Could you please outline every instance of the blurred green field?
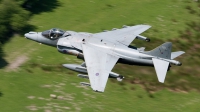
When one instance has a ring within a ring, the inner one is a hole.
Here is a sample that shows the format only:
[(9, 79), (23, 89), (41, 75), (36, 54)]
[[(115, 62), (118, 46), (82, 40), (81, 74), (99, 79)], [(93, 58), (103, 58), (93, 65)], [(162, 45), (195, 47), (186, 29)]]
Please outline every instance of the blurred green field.
[[(72, 112), (76, 111), (87, 112), (101, 111), (110, 112), (174, 112), (198, 112), (200, 109), (199, 102), (200, 104), (199, 86), (200, 72), (199, 68), (200, 58), (199, 48), (200, 36), (200, 3), (192, 0), (182, 0), (184, 1), (172, 0), (161, 1), (159, 0), (141, 0), (143, 1), (131, 0), (118, 1), (112, 0), (103, 0), (81, 1), (76, 0), (70, 1), (62, 0), (58, 0), (56, 5), (53, 10), (34, 14), (29, 22), (35, 28), (29, 30), (40, 31), (47, 30), (54, 27), (60, 28), (66, 30), (71, 30), (85, 32), (100, 32), (106, 29), (119, 28), (123, 25), (150, 24), (152, 28), (142, 34), (151, 38), (151, 42), (149, 43), (139, 40), (135, 40), (132, 44), (139, 47), (144, 46), (149, 50), (161, 44), (166, 41), (173, 41), (173, 51), (180, 50), (186, 51), (186, 54), (177, 59), (184, 63), (181, 67), (172, 66), (167, 76), (164, 84), (158, 83), (154, 68), (133, 66), (127, 65), (117, 64), (113, 71), (126, 76), (122, 83), (114, 79), (109, 79), (104, 93), (98, 93), (94, 92), (88, 87), (80, 86), (79, 82), (89, 82), (88, 80), (77, 77), (77, 73), (64, 68), (61, 65), (65, 63), (82, 63), (82, 61), (73, 56), (61, 54), (55, 48), (34, 42), (26, 39), (22, 36), (16, 35), (12, 38), (3, 46), (4, 58), (8, 64), (7, 66), (0, 68), (0, 112), (27, 112), (31, 111), (40, 112)], [(50, 93), (59, 96), (57, 99), (50, 98)]]

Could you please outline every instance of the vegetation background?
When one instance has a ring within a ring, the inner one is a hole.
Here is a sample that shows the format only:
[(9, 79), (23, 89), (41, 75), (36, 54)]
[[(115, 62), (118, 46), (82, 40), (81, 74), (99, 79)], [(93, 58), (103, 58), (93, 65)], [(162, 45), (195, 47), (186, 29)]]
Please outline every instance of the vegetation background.
[[(58, 0), (0, 0), (0, 92), (0, 111), (5, 112), (14, 112), (18, 111), (22, 112), (33, 111), (43, 112), (66, 111), (114, 111), (116, 112), (127, 111), (164, 112), (172, 111), (191, 112), (198, 112), (200, 109), (200, 97), (199, 93), (200, 89), (200, 71), (199, 67), (200, 61), (200, 53), (198, 52), (200, 48), (200, 0), (169, 0), (165, 1), (155, 0), (126, 0), (122, 1), (110, 0)], [(182, 67), (172, 66), (168, 73), (164, 84), (158, 83), (154, 68), (150, 67), (145, 67), (117, 64), (113, 71), (125, 76), (124, 82), (118, 82), (114, 79), (109, 79), (105, 93), (98, 93), (94, 92), (88, 87), (81, 87), (78, 82), (87, 82), (89, 80), (77, 78), (77, 73), (63, 68), (61, 65), (65, 63), (83, 63), (74, 56), (59, 54), (56, 48), (43, 45), (23, 38), (24, 33), (31, 31), (42, 31), (47, 30), (53, 27), (58, 27), (65, 30), (71, 30), (83, 32), (91, 32), (93, 33), (114, 28), (121, 28), (122, 25), (136, 25), (139, 24), (148, 24), (153, 27), (141, 35), (151, 38), (149, 43), (140, 40), (136, 40), (131, 44), (139, 47), (146, 46), (146, 50), (150, 50), (167, 41), (173, 42), (173, 51), (182, 50), (187, 53), (176, 59), (183, 63)], [(50, 94), (58, 95), (56, 99), (51, 99)]]

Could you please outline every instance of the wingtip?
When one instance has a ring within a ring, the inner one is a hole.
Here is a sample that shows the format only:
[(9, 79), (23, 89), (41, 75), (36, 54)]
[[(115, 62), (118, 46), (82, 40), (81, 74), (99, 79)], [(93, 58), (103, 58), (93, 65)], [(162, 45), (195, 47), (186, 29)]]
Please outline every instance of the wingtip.
[(94, 90), (96, 92), (103, 93), (105, 91)]
[(152, 27), (152, 26), (144, 24), (141, 24), (141, 26), (145, 26), (149, 28)]
[(159, 80), (160, 83), (164, 83), (164, 80)]

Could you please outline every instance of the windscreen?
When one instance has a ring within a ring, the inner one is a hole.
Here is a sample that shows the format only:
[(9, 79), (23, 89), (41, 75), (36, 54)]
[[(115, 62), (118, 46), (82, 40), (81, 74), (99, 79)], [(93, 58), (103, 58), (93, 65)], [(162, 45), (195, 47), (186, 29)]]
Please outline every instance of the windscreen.
[(62, 35), (66, 32), (62, 30), (57, 28), (55, 28), (42, 32), (42, 34), (43, 36), (52, 40), (55, 40), (62, 36)]

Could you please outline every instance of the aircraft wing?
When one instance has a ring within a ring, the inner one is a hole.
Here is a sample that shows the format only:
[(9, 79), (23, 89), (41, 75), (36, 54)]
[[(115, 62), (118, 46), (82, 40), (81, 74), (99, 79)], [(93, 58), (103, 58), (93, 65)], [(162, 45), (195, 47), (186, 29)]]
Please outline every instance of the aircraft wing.
[(135, 26), (131, 26), (126, 28), (118, 29), (110, 31), (98, 33), (95, 34), (95, 36), (99, 38), (108, 40), (114, 42), (119, 42), (123, 44), (128, 46), (137, 36), (138, 35), (150, 28), (152, 26), (146, 25), (137, 25)]
[(97, 47), (89, 45), (90, 44), (82, 44), (83, 52), (85, 61), (87, 68), (89, 78), (91, 87), (94, 91), (103, 92), (104, 92), (105, 87), (109, 76), (109, 74), (119, 58), (109, 53), (97, 48)]

